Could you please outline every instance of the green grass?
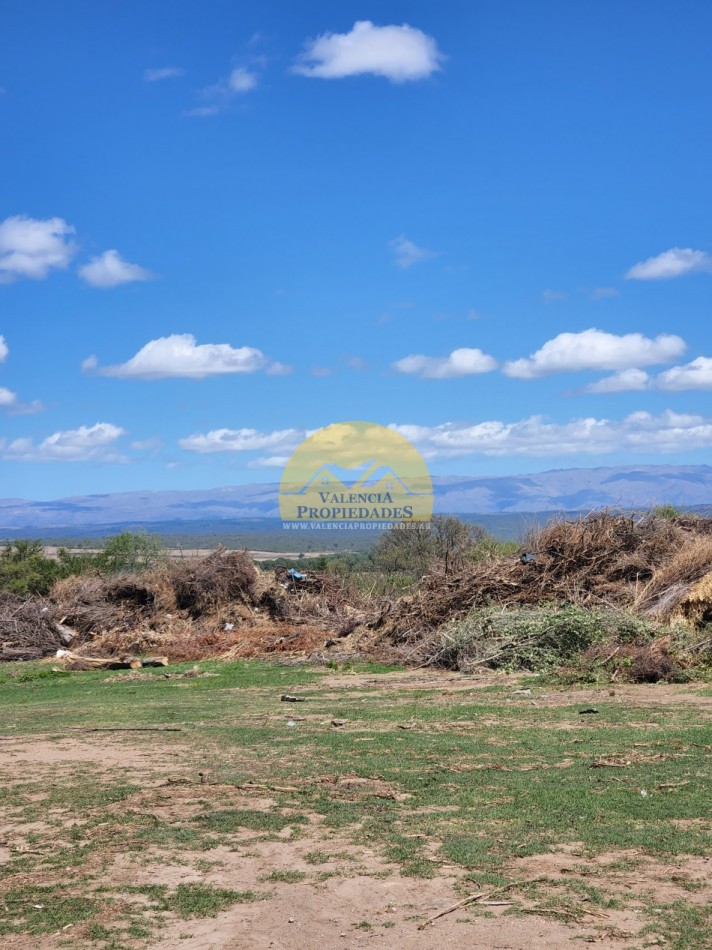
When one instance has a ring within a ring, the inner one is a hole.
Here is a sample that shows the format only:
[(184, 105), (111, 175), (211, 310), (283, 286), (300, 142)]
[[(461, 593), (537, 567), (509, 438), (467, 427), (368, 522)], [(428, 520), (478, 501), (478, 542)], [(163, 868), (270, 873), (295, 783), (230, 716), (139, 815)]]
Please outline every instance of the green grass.
[(277, 883), (299, 883), (303, 881), (307, 878), (307, 873), (296, 870), (274, 870), (267, 875), (263, 876), (262, 880)]
[[(180, 732), (110, 733), (112, 742), (128, 741), (173, 756), (175, 789), (192, 788), (190, 809), (161, 810), (157, 789), (166, 784), (166, 772), (153, 774), (150, 761), (106, 772), (90, 763), (49, 764), (42, 773), (0, 783), (3, 824), (46, 821), (0, 869), (0, 933), (56, 933), (69, 923), (92, 928), (94, 942), (153, 939), (165, 917), (211, 916), (232, 905), (266, 896), (197, 883), (174, 888), (139, 886), (147, 904), (124, 903), (132, 888), (101, 890), (116, 849), (150, 864), (157, 853), (192, 867), (217, 845), (233, 850), (282, 835), (318, 835), (304, 862), (316, 866), (332, 862), (344, 871), (344, 853), (319, 850), (318, 834), (374, 849), (406, 875), (428, 878), (438, 875), (443, 864), (458, 868), (463, 886), (496, 888), (513, 880), (513, 861), (576, 842), (584, 857), (629, 850), (661, 861), (707, 855), (712, 848), (712, 823), (704, 821), (712, 795), (709, 713), (692, 703), (655, 703), (655, 687), (649, 687), (648, 701), (632, 705), (602, 692), (595, 717), (578, 715), (591, 701), (570, 690), (560, 704), (547, 701), (557, 690), (540, 678), (530, 678), (531, 697), (516, 697), (505, 683), (444, 694), (441, 685), (415, 690), (395, 686), (392, 667), (367, 666), (341, 670), (338, 689), (324, 681), (334, 671), (252, 662), (200, 664), (219, 677), (166, 681), (161, 672), (142, 680), (107, 672), (52, 674), (44, 664), (0, 669), (0, 737), (46, 736), (50, 742), (75, 738), (99, 745), (106, 736), (89, 728), (176, 727)], [(646, 907), (650, 930), (680, 949), (705, 945), (710, 925), (707, 909), (693, 902), (700, 885), (682, 883), (679, 902)], [(555, 888), (555, 898), (566, 906), (614, 906), (602, 874)], [(269, 806), (235, 807), (234, 787), (262, 784)], [(320, 879), (299, 870), (274, 871), (263, 878), (275, 885)], [(297, 710), (302, 719), (286, 726), (295, 710), (279, 701), (286, 691), (307, 697)], [(622, 857), (606, 874), (630, 875), (632, 866)], [(124, 929), (102, 932), (108, 910)], [(28, 873), (46, 885), (19, 886)], [(212, 785), (200, 786), (198, 771), (209, 772)], [(71, 888), (58, 886), (73, 867)], [(330, 725), (333, 718), (348, 720), (340, 729)], [(314, 832), (312, 816), (321, 816), (322, 823)], [(622, 767), (596, 767), (600, 762), (620, 763)]]

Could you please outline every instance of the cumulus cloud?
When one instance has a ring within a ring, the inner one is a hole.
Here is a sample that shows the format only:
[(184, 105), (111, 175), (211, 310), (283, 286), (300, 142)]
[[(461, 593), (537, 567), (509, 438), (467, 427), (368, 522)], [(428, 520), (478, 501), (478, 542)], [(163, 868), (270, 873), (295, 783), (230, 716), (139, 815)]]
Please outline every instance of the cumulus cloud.
[(180, 447), (186, 450), (203, 454), (244, 452), (269, 450), (287, 458), (308, 435), (307, 429), (291, 428), (269, 432), (263, 432), (250, 428), (232, 429), (222, 428), (203, 433), (197, 433), (179, 440)]
[(702, 390), (712, 390), (712, 358), (704, 357), (699, 357), (684, 365), (673, 367), (659, 374), (656, 380), (656, 388), (669, 391)]
[(173, 66), (157, 68), (151, 68), (144, 70), (143, 79), (147, 82), (156, 82), (183, 77), (186, 73), (184, 68)]
[(403, 235), (401, 235), (389, 242), (389, 246), (394, 256), (394, 262), (396, 266), (402, 269), (407, 269), (415, 264), (423, 262), (436, 256), (434, 252), (422, 247), (418, 246)]
[(326, 33), (305, 42), (303, 51), (293, 69), (295, 73), (312, 78), (335, 79), (366, 74), (384, 77), (395, 83), (424, 79), (440, 69), (443, 58), (434, 39), (418, 29), (405, 24), (401, 25), (377, 26), (372, 21), (356, 21), (349, 33)]
[(198, 344), (193, 334), (175, 334), (153, 340), (146, 344), (131, 358), (125, 363), (101, 368), (96, 357), (92, 355), (82, 362), (82, 369), (86, 372), (97, 372), (101, 375), (117, 378), (134, 378), (150, 380), (169, 378), (185, 378), (200, 379), (210, 376), (237, 373), (251, 373), (264, 369), (269, 370), (278, 366), (278, 374), (286, 369), (282, 364), (270, 364), (262, 350), (247, 346), (235, 348), (228, 344)]
[[(0, 387), (0, 410), (9, 415), (33, 414), (44, 410), (44, 406), (40, 400), (34, 400), (30, 402), (25, 402), (19, 399), (16, 393), (5, 387)], [(9, 349), (5, 340), (4, 336), (0, 335), (0, 363), (4, 362), (9, 353)]]
[(63, 219), (58, 217), (43, 220), (35, 219), (25, 216), (11, 216), (0, 222), (0, 283), (9, 283), (19, 279), (31, 279), (38, 280), (46, 278), (52, 269), (66, 269), (77, 248), (71, 239), (76, 230)]
[(73, 430), (57, 431), (38, 443), (31, 438), (19, 438), (14, 440), (0, 439), (0, 458), (10, 461), (115, 462), (124, 460), (115, 448), (115, 443), (121, 436), (126, 434), (124, 429), (110, 423), (101, 422), (89, 427), (83, 426)]
[(603, 455), (621, 451), (667, 453), (712, 447), (712, 417), (676, 413), (668, 410), (656, 415), (646, 412), (635, 412), (620, 420), (588, 417), (561, 423), (548, 421), (542, 416), (534, 416), (511, 423), (495, 420), (472, 423), (446, 423), (438, 426), (396, 425), (391, 426), (415, 444), (426, 458), (451, 458), (470, 455), (493, 457), (557, 457), (569, 455)]
[[(666, 411), (656, 414), (637, 411), (617, 420), (593, 417), (577, 418), (557, 423), (538, 415), (512, 422), (493, 420), (474, 422), (449, 422), (433, 426), (425, 426), (394, 423), (390, 426), (415, 444), (427, 460), (472, 456), (495, 457), (532, 457), (597, 456), (621, 452), (668, 453), (712, 448), (712, 417)], [(307, 429), (293, 428), (266, 432), (248, 428), (236, 429), (223, 428), (194, 434), (179, 441), (181, 449), (202, 454), (264, 452), (263, 456), (248, 462), (250, 468), (282, 467), (294, 450), (309, 434)]]
[(686, 364), (672, 367), (653, 377), (643, 370), (634, 368), (622, 371), (601, 379), (585, 387), (581, 391), (587, 393), (616, 393), (628, 391), (658, 390), (671, 392), (680, 391), (697, 391), (712, 390), (712, 358), (699, 357)]
[(151, 280), (155, 276), (151, 271), (140, 266), (123, 260), (115, 249), (109, 249), (102, 254), (91, 259), (89, 263), (79, 267), (78, 271), (80, 278), (93, 287), (102, 288), (109, 288), (128, 283)]
[(593, 394), (611, 394), (629, 391), (643, 391), (651, 387), (651, 378), (645, 370), (634, 368), (629, 368), (621, 371), (590, 384), (583, 388), (582, 392)]
[(492, 371), (497, 368), (497, 361), (491, 356), (486, 354), (478, 348), (460, 348), (451, 352), (450, 356), (442, 357), (434, 357), (417, 354), (404, 357), (392, 364), (398, 373), (415, 375), (429, 379), (440, 379), (453, 378), (485, 373)]
[(589, 370), (620, 370), (670, 362), (682, 355), (687, 345), (678, 335), (661, 334), (653, 339), (646, 337), (639, 333), (616, 335), (592, 328), (578, 333), (565, 332), (548, 341), (537, 351), (529, 357), (507, 362), (504, 367), (505, 374), (511, 377), (523, 379), (538, 378), (556, 373)]
[(702, 251), (675, 247), (647, 260), (638, 263), (631, 267), (625, 275), (626, 279), (643, 280), (656, 280), (673, 278), (696, 272), (712, 272), (712, 255)]
[(34, 400), (30, 402), (25, 402), (19, 399), (16, 393), (5, 387), (0, 387), (0, 411), (2, 411), (7, 415), (29, 415), (44, 411), (45, 407), (40, 400)]

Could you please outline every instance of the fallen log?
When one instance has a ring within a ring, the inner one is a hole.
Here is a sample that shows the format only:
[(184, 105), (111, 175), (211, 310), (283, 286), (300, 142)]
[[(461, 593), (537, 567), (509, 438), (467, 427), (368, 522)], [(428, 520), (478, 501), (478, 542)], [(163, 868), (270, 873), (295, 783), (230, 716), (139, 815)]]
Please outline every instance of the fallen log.
[(46, 655), (46, 651), (39, 647), (26, 647), (22, 648), (6, 648), (0, 651), (0, 662), (6, 662), (27, 661), (39, 659)]
[(65, 661), (68, 670), (85, 671), (95, 669), (106, 669), (110, 670), (127, 669), (140, 669), (144, 667), (163, 667), (168, 666), (168, 658), (164, 656), (143, 658), (137, 657), (94, 657), (81, 655), (68, 650), (57, 650), (56, 658)]

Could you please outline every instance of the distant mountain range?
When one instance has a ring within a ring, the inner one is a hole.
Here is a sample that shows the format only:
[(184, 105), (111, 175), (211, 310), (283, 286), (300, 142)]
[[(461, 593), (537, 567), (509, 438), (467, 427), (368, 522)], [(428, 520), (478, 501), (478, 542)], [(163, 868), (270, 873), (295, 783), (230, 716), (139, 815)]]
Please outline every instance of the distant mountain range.
[[(658, 465), (558, 470), (526, 475), (488, 477), (438, 476), (433, 479), (436, 511), (462, 515), (586, 511), (599, 507), (643, 508), (658, 504), (668, 504), (688, 508), (712, 505), (712, 465), (680, 466)], [(21, 499), (0, 499), (0, 533), (25, 529), (59, 532), (65, 528), (172, 523), (185, 523), (188, 531), (192, 522), (279, 519), (278, 484), (254, 484), (222, 488), (176, 491), (147, 491), (89, 495), (40, 502)]]

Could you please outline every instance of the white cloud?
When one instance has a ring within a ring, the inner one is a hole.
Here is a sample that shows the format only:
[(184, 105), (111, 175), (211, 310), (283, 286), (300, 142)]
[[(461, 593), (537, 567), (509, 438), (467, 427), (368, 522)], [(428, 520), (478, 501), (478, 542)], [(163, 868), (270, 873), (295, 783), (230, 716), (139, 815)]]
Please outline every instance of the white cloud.
[(282, 364), (269, 364), (267, 357), (258, 349), (247, 346), (234, 348), (228, 344), (198, 344), (193, 334), (175, 334), (153, 340), (143, 346), (132, 358), (122, 364), (100, 368), (95, 356), (88, 357), (82, 364), (84, 371), (95, 371), (102, 375), (117, 378), (135, 378), (152, 380), (167, 378), (185, 378), (200, 379), (210, 376), (237, 373), (250, 373), (273, 366), (282, 368)]
[[(201, 90), (200, 95), (206, 101), (205, 105), (193, 108), (184, 112), (183, 115), (187, 117), (207, 117), (217, 115), (224, 111), (236, 97), (242, 96), (256, 88), (260, 79), (260, 74), (257, 70), (242, 66), (232, 69), (228, 76)], [(253, 60), (257, 64), (264, 66), (263, 60)]]
[(402, 269), (407, 269), (415, 264), (428, 260), (436, 256), (434, 252), (418, 246), (403, 235), (401, 235), (389, 242), (389, 246), (394, 255), (394, 261), (397, 266)]
[(653, 452), (667, 453), (712, 447), (712, 418), (699, 415), (679, 414), (668, 410), (657, 415), (638, 411), (618, 421), (588, 417), (562, 423), (550, 422), (541, 416), (534, 416), (512, 423), (495, 420), (472, 423), (447, 423), (438, 426), (396, 425), (391, 426), (415, 444), (426, 458), (451, 458), (470, 455), (493, 457), (550, 457), (612, 454), (616, 452)]
[(123, 457), (114, 449), (114, 444), (121, 436), (126, 434), (124, 429), (109, 423), (98, 423), (90, 427), (82, 426), (77, 429), (55, 432), (37, 444), (32, 438), (19, 438), (14, 440), (0, 439), (0, 458), (10, 461), (23, 461), (112, 462), (123, 461)]
[(497, 361), (478, 348), (460, 348), (455, 350), (447, 357), (432, 357), (418, 354), (407, 356), (397, 361), (393, 365), (397, 372), (405, 374), (411, 374), (430, 379), (440, 379), (460, 377), (490, 372), (497, 368)]
[(180, 447), (186, 450), (206, 454), (229, 452), (242, 452), (272, 450), (287, 456), (307, 437), (308, 433), (305, 429), (292, 428), (270, 432), (261, 432), (252, 428), (232, 429), (223, 428), (203, 433), (197, 433), (179, 440)]
[(44, 411), (45, 407), (41, 401), (36, 399), (30, 402), (25, 402), (20, 400), (16, 393), (4, 387), (0, 387), (0, 410), (9, 416), (20, 415), (29, 415)]
[(679, 391), (697, 391), (712, 390), (712, 358), (699, 357), (686, 364), (672, 367), (652, 377), (642, 369), (630, 369), (621, 371), (613, 375), (599, 380), (585, 387), (581, 392), (590, 393), (615, 393), (627, 391), (640, 391), (652, 389), (672, 392)]
[(680, 248), (676, 247), (634, 265), (625, 275), (626, 279), (645, 280), (656, 280), (673, 278), (696, 272), (712, 272), (712, 255), (705, 252), (688, 248)]
[(69, 236), (75, 233), (75, 229), (60, 217), (43, 220), (34, 219), (26, 216), (12, 216), (0, 222), (0, 283), (9, 283), (15, 280), (24, 278), (37, 280), (46, 278), (52, 269), (65, 269), (77, 249)]
[(583, 387), (582, 392), (593, 394), (610, 394), (631, 391), (643, 391), (651, 387), (651, 378), (645, 370), (634, 368), (628, 368)]
[(712, 390), (712, 358), (704, 357), (698, 357), (687, 364), (673, 367), (659, 374), (656, 380), (656, 388), (669, 391), (700, 390)]
[[(427, 459), (444, 459), (471, 456), (498, 457), (534, 457), (597, 456), (622, 452), (667, 453), (712, 448), (712, 417), (666, 411), (656, 415), (646, 412), (635, 412), (619, 420), (590, 417), (557, 422), (534, 416), (513, 422), (494, 420), (475, 422), (449, 423), (433, 426), (394, 424), (390, 426), (414, 443)], [(202, 454), (265, 451), (266, 455), (247, 462), (250, 468), (282, 467), (296, 447), (310, 434), (308, 430), (295, 428), (265, 432), (247, 428), (224, 429), (194, 434), (179, 441), (181, 449)]]
[[(19, 399), (16, 393), (5, 387), (0, 387), (0, 410), (10, 415), (33, 414), (44, 410), (44, 406), (39, 399), (31, 402), (24, 402)], [(9, 349), (5, 340), (4, 336), (0, 335), (0, 363), (4, 362), (9, 353)]]
[(266, 373), (271, 376), (283, 376), (291, 374), (293, 372), (294, 366), (276, 361), (268, 365), (266, 369)]
[(154, 82), (183, 77), (185, 74), (185, 69), (173, 66), (158, 68), (151, 68), (144, 70), (143, 79), (147, 82)]
[(254, 72), (244, 67), (239, 67), (232, 70), (227, 80), (227, 85), (230, 91), (234, 93), (241, 94), (249, 91), (256, 87), (258, 83), (258, 75)]
[(334, 79), (366, 74), (385, 77), (395, 83), (427, 78), (439, 69), (443, 58), (434, 39), (418, 29), (407, 25), (377, 26), (369, 20), (356, 22), (349, 34), (326, 33), (305, 42), (303, 51), (293, 69), (295, 73), (313, 78)]
[(288, 462), (290, 457), (289, 455), (279, 455), (275, 456), (260, 457), (248, 462), (246, 467), (250, 469), (273, 468), (284, 468)]
[(637, 332), (618, 336), (593, 328), (577, 333), (562, 333), (547, 342), (529, 357), (507, 362), (504, 368), (505, 374), (513, 378), (530, 379), (546, 376), (554, 373), (590, 370), (619, 370), (669, 362), (679, 357), (685, 351), (686, 343), (678, 336), (663, 333), (652, 340)]
[(544, 290), (542, 293), (542, 299), (547, 303), (565, 300), (569, 296), (567, 292), (563, 291), (557, 291), (549, 288)]
[(102, 254), (91, 259), (89, 263), (79, 267), (78, 272), (82, 280), (94, 287), (101, 288), (109, 288), (128, 283), (151, 280), (155, 276), (151, 271), (140, 266), (123, 260), (115, 249), (109, 249)]

